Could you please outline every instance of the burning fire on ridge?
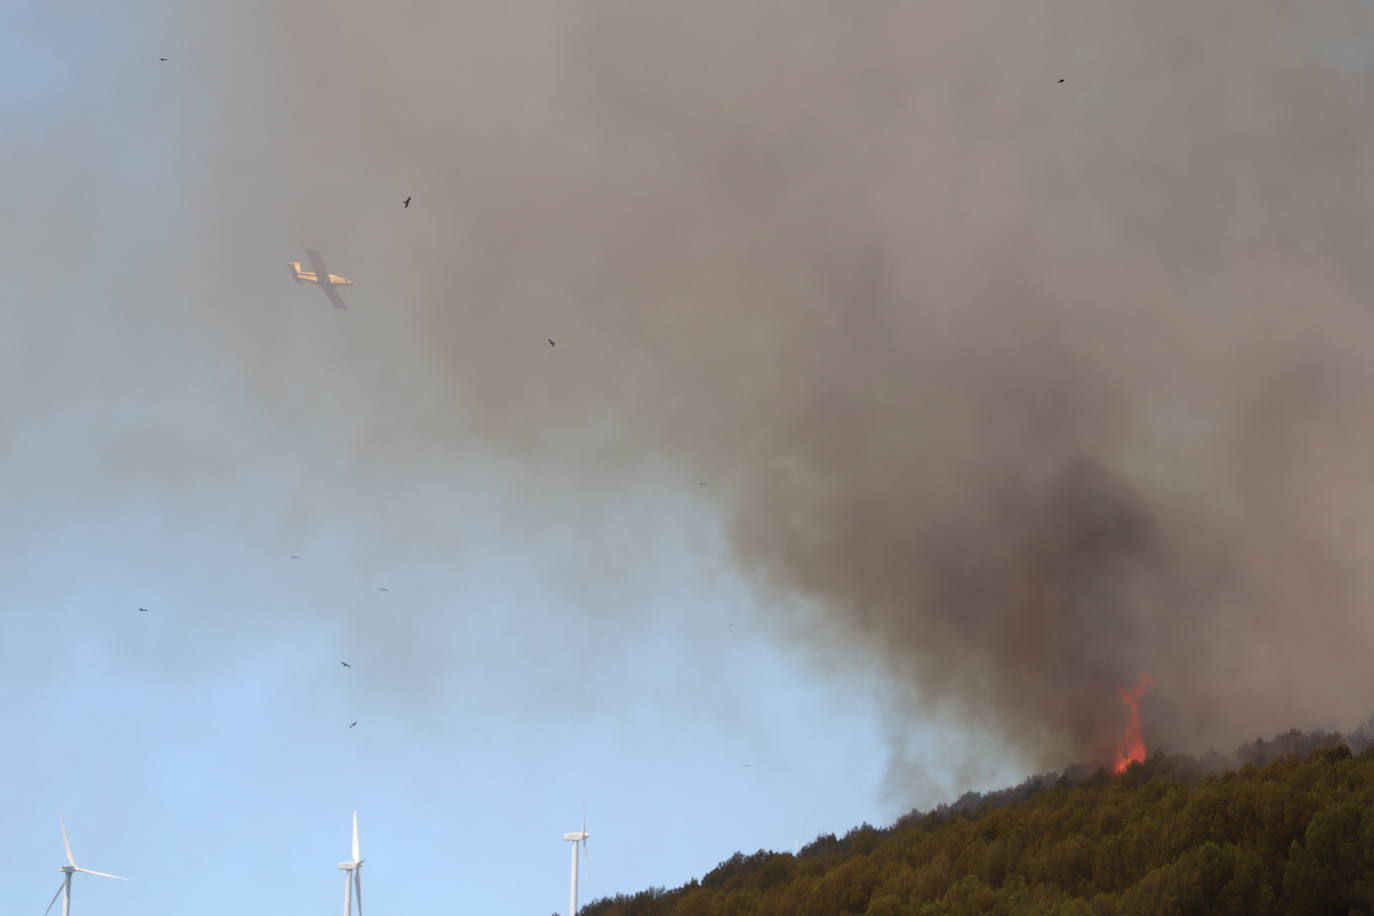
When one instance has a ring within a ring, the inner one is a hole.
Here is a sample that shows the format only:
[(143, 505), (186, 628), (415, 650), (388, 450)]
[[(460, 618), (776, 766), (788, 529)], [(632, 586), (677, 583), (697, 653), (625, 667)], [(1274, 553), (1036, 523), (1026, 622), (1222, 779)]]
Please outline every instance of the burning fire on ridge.
[(1136, 687), (1129, 691), (1119, 691), (1122, 701), (1128, 707), (1128, 719), (1125, 730), (1117, 750), (1113, 773), (1120, 774), (1132, 763), (1143, 762), (1147, 755), (1142, 737), (1139, 713), (1139, 702), (1146, 689), (1154, 683), (1148, 675), (1142, 675)]

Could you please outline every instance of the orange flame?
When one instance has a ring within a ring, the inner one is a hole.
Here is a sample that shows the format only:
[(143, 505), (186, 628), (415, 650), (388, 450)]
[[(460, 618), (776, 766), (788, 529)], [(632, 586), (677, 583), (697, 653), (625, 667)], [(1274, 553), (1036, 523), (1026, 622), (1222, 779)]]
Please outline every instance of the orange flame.
[(1142, 738), (1139, 710), (1139, 702), (1146, 688), (1154, 683), (1148, 675), (1142, 675), (1136, 687), (1129, 691), (1118, 690), (1121, 699), (1128, 709), (1128, 720), (1124, 733), (1117, 750), (1113, 773), (1120, 774), (1132, 763), (1144, 762), (1147, 755), (1146, 748)]

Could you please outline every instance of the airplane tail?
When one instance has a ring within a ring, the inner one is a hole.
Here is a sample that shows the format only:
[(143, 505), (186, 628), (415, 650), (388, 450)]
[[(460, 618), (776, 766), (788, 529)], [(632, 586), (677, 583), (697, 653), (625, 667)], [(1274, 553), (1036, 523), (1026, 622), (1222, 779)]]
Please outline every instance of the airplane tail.
[(298, 284), (302, 281), (300, 275), (300, 266), (299, 262), (290, 262), (288, 266), (292, 279)]

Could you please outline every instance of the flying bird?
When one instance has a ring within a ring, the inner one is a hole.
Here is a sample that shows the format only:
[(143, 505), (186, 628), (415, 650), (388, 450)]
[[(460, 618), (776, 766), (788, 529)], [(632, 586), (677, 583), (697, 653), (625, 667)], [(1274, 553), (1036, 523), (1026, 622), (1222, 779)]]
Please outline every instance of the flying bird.
[(351, 668), (351, 665), (345, 661), (340, 661), (341, 665), (346, 668)]
[(149, 609), (140, 607), (138, 610), (139, 612), (143, 612), (145, 613), (149, 611), (147, 610)]
[(290, 555), (289, 558), (294, 559), (299, 559), (299, 555)]
[(350, 729), (356, 726), (357, 722), (358, 721), (355, 721), (351, 723), (349, 727)]
[(550, 338), (547, 338), (549, 345), (552, 347), (556, 346), (555, 342)]
[(1057, 82), (1062, 84), (1063, 83), (1066, 81), (1062, 78), (1060, 78)]
[(159, 60), (164, 62), (168, 60), (167, 58), (159, 58), (161, 59)]
[(387, 592), (389, 592), (389, 588), (383, 587), (378, 587), (380, 591)]
[(408, 196), (403, 202), (403, 208), (408, 208), (411, 201), (412, 197)]

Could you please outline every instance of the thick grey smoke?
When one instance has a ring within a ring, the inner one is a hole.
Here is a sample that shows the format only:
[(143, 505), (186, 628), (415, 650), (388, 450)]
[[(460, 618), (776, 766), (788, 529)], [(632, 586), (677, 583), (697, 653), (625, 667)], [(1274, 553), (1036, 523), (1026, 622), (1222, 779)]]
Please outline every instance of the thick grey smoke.
[[(494, 444), (530, 464), (550, 495), (576, 489), (613, 501), (622, 476), (666, 459), (690, 486), (707, 479), (729, 518), (738, 563), (790, 609), (801, 596), (824, 610), (823, 627), (779, 626), (883, 669), (918, 698), (912, 716), (943, 715), (1001, 736), (1043, 766), (1109, 755), (1124, 718), (1116, 691), (1149, 672), (1157, 685), (1143, 703), (1147, 741), (1178, 747), (1232, 742), (1293, 725), (1343, 727), (1367, 715), (1374, 569), (1365, 559), (1374, 533), (1374, 348), (1369, 97), (1374, 74), (1358, 41), (1374, 24), (1367, 4), (1253, 2), (826, 3), (773, 0), (660, 4), (603, 1), (572, 4), (242, 4), (188, 24), (182, 94), (164, 113), (194, 152), (173, 177), (197, 218), (156, 255), (199, 304), (178, 332), (224, 358), (242, 421), (273, 455), (334, 454), (339, 487), (386, 478), (432, 487), (477, 442)], [(353, 312), (284, 321), (269, 296), (301, 243), (320, 243), (336, 270), (354, 277)], [(285, 389), (332, 379), (342, 395), (326, 421)]]

